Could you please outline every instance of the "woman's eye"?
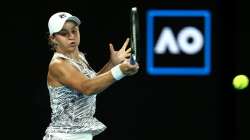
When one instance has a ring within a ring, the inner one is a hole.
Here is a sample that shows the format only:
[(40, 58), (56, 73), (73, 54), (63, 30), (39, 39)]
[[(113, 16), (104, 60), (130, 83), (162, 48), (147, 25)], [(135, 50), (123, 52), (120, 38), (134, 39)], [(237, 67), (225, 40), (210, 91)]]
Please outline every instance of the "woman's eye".
[(72, 33), (77, 33), (77, 30), (72, 30)]
[(60, 35), (65, 36), (68, 34), (66, 31), (61, 31), (63, 32), (59, 32)]

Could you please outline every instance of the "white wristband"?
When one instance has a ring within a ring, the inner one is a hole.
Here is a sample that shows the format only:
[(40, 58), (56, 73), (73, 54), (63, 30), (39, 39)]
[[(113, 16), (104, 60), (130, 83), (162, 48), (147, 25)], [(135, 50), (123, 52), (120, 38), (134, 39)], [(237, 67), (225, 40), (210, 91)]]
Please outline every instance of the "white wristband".
[(125, 76), (122, 72), (120, 68), (120, 64), (117, 65), (111, 69), (112, 76), (113, 76), (115, 80), (119, 80), (123, 78), (124, 76), (125, 78)]

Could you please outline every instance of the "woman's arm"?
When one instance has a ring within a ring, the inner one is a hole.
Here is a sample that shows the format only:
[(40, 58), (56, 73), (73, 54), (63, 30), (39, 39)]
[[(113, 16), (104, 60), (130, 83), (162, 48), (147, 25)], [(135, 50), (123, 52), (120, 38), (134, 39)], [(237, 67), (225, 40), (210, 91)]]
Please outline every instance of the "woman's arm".
[[(99, 93), (107, 88), (111, 85), (116, 81), (113, 76), (111, 70), (105, 72), (95, 77), (90, 79), (81, 73), (73, 66), (66, 61), (61, 59), (58, 59), (51, 63), (49, 67), (49, 73), (48, 73), (54, 80), (58, 82), (62, 85), (65, 85), (77, 90), (78, 91), (86, 95), (91, 95)], [(135, 74), (138, 70), (139, 66), (137, 65), (131, 65), (128, 63), (121, 63), (123, 64), (119, 65), (120, 69), (124, 75), (130, 75)]]
[(99, 75), (108, 71), (112, 68), (114, 67), (114, 66), (111, 61), (110, 59), (104, 66), (97, 74), (98, 75)]

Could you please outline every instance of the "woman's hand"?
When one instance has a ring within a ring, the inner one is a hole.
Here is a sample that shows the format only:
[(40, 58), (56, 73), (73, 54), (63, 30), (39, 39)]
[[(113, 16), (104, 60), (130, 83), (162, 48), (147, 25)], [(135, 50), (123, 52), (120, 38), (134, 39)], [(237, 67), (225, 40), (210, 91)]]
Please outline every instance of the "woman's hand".
[(127, 38), (123, 45), (121, 49), (117, 51), (115, 51), (113, 45), (111, 43), (109, 44), (110, 50), (110, 58), (111, 62), (114, 66), (121, 63), (122, 62), (126, 59), (130, 57), (131, 53), (131, 48), (126, 49), (128, 48), (127, 47), (129, 42), (129, 38)]
[(123, 61), (123, 63), (121, 63), (120, 68), (123, 74), (126, 75), (130, 76), (136, 74), (138, 72), (139, 68), (139, 67), (138, 63), (132, 65), (132, 63), (131, 65), (129, 59), (125, 59), (127, 60)]

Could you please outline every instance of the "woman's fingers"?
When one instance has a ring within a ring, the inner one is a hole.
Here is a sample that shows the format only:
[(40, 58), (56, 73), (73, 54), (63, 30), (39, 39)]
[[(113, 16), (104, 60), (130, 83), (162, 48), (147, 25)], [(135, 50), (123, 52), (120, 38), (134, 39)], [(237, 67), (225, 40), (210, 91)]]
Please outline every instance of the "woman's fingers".
[(128, 48), (126, 51), (126, 53), (130, 53), (131, 52), (131, 48)]
[(129, 42), (129, 38), (127, 38), (123, 45), (121, 49), (126, 50), (127, 47)]

